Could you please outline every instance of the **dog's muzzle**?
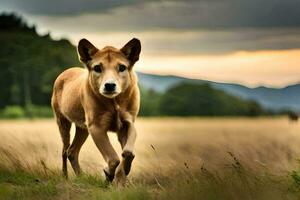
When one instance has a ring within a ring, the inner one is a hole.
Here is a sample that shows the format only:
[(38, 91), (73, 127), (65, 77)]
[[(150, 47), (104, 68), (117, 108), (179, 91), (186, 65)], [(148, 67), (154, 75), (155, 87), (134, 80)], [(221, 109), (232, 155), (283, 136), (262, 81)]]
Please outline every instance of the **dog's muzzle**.
[(104, 88), (105, 92), (115, 92), (116, 88), (116, 84), (114, 83), (105, 83)]

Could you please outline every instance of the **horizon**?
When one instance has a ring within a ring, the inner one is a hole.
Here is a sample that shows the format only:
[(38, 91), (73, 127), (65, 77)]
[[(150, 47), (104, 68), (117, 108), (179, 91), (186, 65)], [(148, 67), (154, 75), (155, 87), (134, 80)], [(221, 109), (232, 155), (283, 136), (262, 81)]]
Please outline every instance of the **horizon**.
[(237, 85), (249, 88), (250, 89), (264, 88), (271, 89), (284, 89), (293, 86), (300, 85), (300, 81), (293, 83), (290, 84), (285, 86), (278, 87), (262, 85), (255, 86), (251, 87), (239, 82), (224, 82), (214, 81), (206, 79), (192, 78), (179, 75), (169, 74), (160, 74), (150, 73), (138, 71), (135, 71), (138, 73), (145, 74), (145, 75), (167, 77), (182, 78), (191, 80), (195, 80), (211, 82), (216, 83), (222, 84), (226, 84)]
[[(51, 38), (56, 40), (64, 38), (70, 41), (75, 47), (80, 38), (86, 38), (100, 48), (109, 45), (121, 47), (134, 36), (142, 41), (142, 53), (140, 61), (135, 66), (136, 70), (143, 73), (149, 73), (159, 75), (172, 75), (195, 79), (207, 80), (215, 82), (240, 84), (252, 88), (262, 86), (274, 88), (283, 88), (300, 82), (300, 40), (298, 36), (300, 32), (300, 17), (295, 17), (296, 11), (300, 4), (290, 1), (272, 3), (270, 0), (266, 0), (262, 3), (270, 8), (259, 8), (248, 0), (237, 2), (230, 0), (225, 4), (219, 1), (212, 2), (204, 1), (191, 1), (186, 5), (175, 0), (171, 1), (155, 1), (151, 2), (141, 1), (115, 1), (111, 3), (104, 1), (90, 1), (90, 5), (85, 5), (79, 0), (74, 1), (69, 9), (60, 8), (54, 9), (56, 4), (47, 1), (45, 5), (31, 0), (26, 5), (15, 1), (2, 0), (0, 13), (9, 13), (13, 12), (20, 16), (30, 25), (35, 25), (39, 35), (50, 34)], [(231, 7), (241, 6), (241, 10), (245, 10), (246, 14), (241, 13)], [(68, 0), (61, 2), (61, 6), (69, 4)], [(229, 16), (222, 16), (229, 11), (234, 12)], [(280, 18), (277, 13), (285, 13), (285, 17)], [(252, 10), (257, 10), (256, 16), (251, 14)], [(162, 7), (166, 9), (165, 13), (160, 13)], [(210, 15), (212, 8), (216, 11)]]

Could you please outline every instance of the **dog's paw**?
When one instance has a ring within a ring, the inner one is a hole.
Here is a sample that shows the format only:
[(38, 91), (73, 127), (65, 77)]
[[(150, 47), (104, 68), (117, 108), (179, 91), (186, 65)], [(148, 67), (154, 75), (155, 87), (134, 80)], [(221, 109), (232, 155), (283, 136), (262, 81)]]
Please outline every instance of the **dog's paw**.
[(113, 181), (114, 177), (114, 175), (109, 174), (109, 172), (105, 169), (103, 169), (104, 174), (106, 178), (106, 181), (110, 183)]
[(126, 151), (123, 151), (122, 156), (124, 159), (124, 167), (125, 175), (128, 175), (130, 171), (132, 162), (135, 156), (132, 152), (128, 151), (124, 150)]

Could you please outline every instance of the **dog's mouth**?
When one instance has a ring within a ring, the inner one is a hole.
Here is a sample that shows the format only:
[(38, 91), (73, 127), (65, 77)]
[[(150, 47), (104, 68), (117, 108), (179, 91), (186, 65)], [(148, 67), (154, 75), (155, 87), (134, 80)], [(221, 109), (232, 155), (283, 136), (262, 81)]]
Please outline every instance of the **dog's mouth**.
[(108, 98), (112, 98), (116, 97), (119, 93), (115, 91), (105, 91), (101, 92), (102, 95)]

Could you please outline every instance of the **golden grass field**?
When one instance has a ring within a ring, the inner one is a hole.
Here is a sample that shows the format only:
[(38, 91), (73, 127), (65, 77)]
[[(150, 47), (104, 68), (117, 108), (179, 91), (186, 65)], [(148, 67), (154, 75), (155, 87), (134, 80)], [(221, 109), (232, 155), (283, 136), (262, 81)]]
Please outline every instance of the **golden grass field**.
[[(177, 167), (185, 167), (185, 163), (191, 168), (199, 168), (203, 164), (216, 168), (220, 167), (230, 159), (227, 152), (231, 152), (241, 159), (249, 166), (263, 165), (276, 170), (286, 170), (293, 166), (300, 156), (300, 124), (294, 122), (289, 122), (287, 118), (282, 117), (280, 118), (176, 118), (141, 118), (137, 120), (136, 125), (138, 133), (138, 137), (136, 143), (136, 156), (132, 170), (133, 176), (151, 170), (167, 170)], [(57, 127), (54, 120), (18, 120), (16, 121), (0, 121), (0, 145), (2, 149), (6, 149), (14, 153), (24, 165), (29, 166), (40, 165), (39, 161), (43, 160), (48, 167), (55, 168), (60, 168), (61, 162), (61, 151), (62, 145)], [(80, 162), (84, 171), (93, 172), (100, 172), (105, 163), (90, 136), (87, 141), (83, 146), (80, 155)], [(114, 133), (109, 133), (112, 142), (116, 150), (120, 153), (120, 146)], [(72, 137), (74, 134), (74, 129), (72, 128)]]
[[(267, 171), (279, 176), (286, 176), (288, 172), (297, 168), (300, 155), (300, 123), (288, 121), (286, 117), (276, 117), (272, 118), (139, 118), (136, 123), (138, 135), (136, 143), (136, 156), (130, 176), (131, 183), (137, 182), (143, 184), (152, 184), (157, 185), (152, 191), (160, 188), (164, 190), (173, 185), (165, 181), (164, 177), (177, 176), (178, 172), (188, 171), (190, 173), (206, 170), (219, 172), (222, 177), (222, 171), (235, 164), (240, 163), (253, 173)], [(19, 166), (29, 171), (39, 170), (45, 173), (60, 170), (61, 164), (61, 153), (62, 143), (54, 119), (45, 120), (6, 120), (0, 121), (0, 159), (2, 168), (10, 169)], [(80, 164), (85, 173), (98, 176), (105, 164), (90, 136), (83, 146), (80, 155)], [(120, 154), (120, 146), (114, 133), (109, 133), (112, 143)], [(69, 164), (69, 174), (74, 174)], [(72, 127), (72, 135), (74, 135), (74, 127)]]

